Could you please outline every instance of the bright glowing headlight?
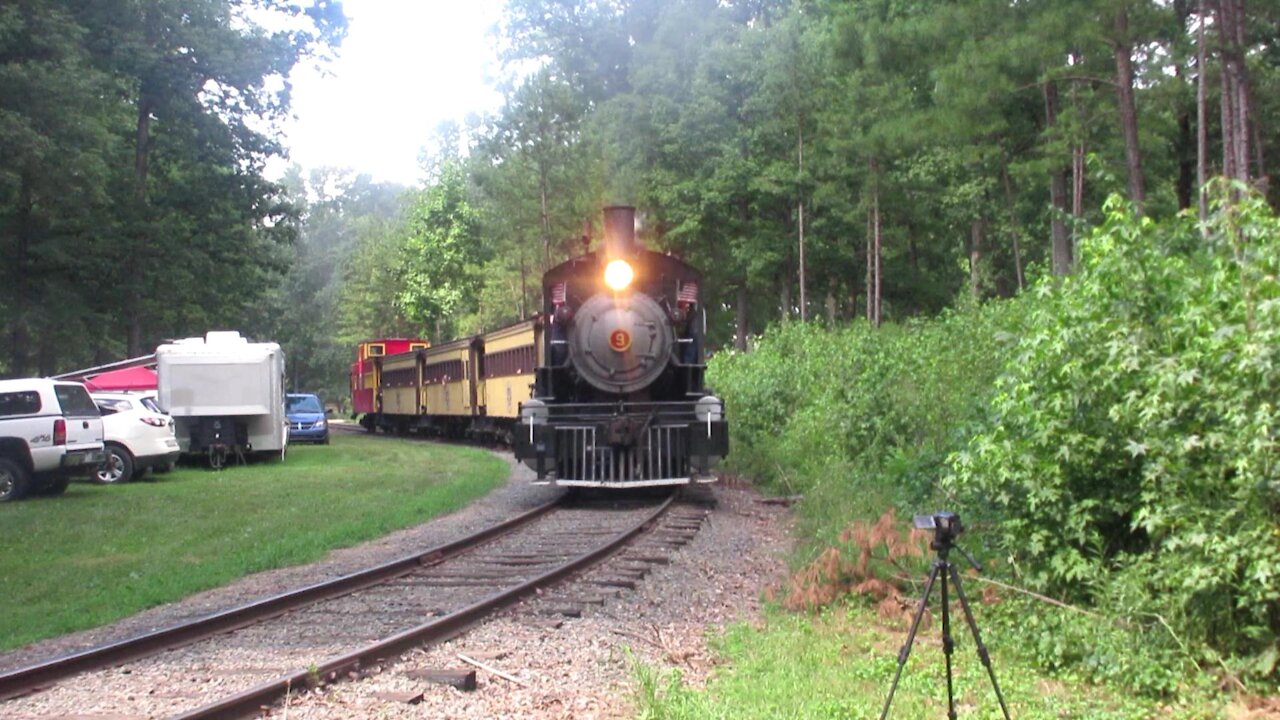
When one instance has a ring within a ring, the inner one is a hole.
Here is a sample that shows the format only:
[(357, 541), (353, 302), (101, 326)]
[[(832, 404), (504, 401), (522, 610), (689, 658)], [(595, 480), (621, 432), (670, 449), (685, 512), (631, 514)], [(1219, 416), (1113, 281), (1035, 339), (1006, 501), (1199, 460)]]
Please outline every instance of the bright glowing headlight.
[(624, 260), (618, 259), (609, 262), (606, 267), (604, 276), (605, 282), (609, 287), (615, 291), (621, 291), (627, 288), (631, 283), (634, 277), (634, 272), (630, 264)]

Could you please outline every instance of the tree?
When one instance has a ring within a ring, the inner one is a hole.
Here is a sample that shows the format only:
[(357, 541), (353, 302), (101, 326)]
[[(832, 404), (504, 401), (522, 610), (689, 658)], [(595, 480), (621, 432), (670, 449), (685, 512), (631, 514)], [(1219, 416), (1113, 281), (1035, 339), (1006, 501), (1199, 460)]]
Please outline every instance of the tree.
[(80, 298), (83, 291), (102, 288), (100, 232), (109, 232), (118, 219), (110, 213), (111, 166), (120, 150), (112, 131), (124, 117), (112, 97), (118, 88), (114, 78), (94, 67), (84, 45), (89, 33), (64, 4), (47, 0), (23, 0), (0, 9), (0, 245), (6, 262), (0, 264), (0, 305), (5, 306), (4, 357), (10, 375), (53, 372), (60, 347), (78, 347), (80, 359), (88, 359), (102, 334), (96, 330), (103, 317), (94, 312), (80, 313), (78, 308), (93, 307)]
[(456, 318), (474, 304), (479, 284), (475, 268), (484, 258), (480, 242), (479, 218), (467, 198), (466, 179), (460, 164), (450, 163), (441, 168), (438, 182), (420, 193), (408, 212), (407, 236), (399, 266), (400, 290), (395, 302), (409, 320), (436, 328), (432, 338), (438, 342), (451, 338)]
[[(252, 309), (279, 277), (287, 260), (279, 247), (293, 238), (292, 214), (277, 187), (260, 176), (266, 158), (281, 151), (267, 126), (288, 112), (288, 85), (275, 82), (303, 59), (322, 59), (341, 38), (345, 22), (338, 4), (321, 0), (306, 5), (269, 0), (130, 3), (122, 0), (24, 0), (0, 10), (0, 83), (5, 84), (0, 126), (6, 168), (0, 172), (0, 216), (6, 219), (3, 240), (13, 250), (16, 297), (0, 299), (8, 308), (6, 342), (10, 373), (26, 373), (33, 356), (43, 372), (142, 352), (152, 341), (177, 334), (202, 333), (211, 324), (254, 322)], [(290, 30), (267, 31), (253, 21), (263, 13), (284, 17)], [(126, 266), (147, 282), (118, 277)], [(82, 339), (77, 343), (60, 341), (63, 332)]]

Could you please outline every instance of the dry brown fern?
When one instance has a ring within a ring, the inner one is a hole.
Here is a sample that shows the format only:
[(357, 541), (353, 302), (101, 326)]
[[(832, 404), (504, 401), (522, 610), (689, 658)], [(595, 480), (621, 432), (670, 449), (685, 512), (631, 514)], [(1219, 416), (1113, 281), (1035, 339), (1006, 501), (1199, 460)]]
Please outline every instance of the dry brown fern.
[(904, 532), (897, 522), (895, 508), (890, 508), (873, 523), (858, 520), (852, 523), (839, 534), (837, 544), (824, 550), (816, 559), (790, 577), (783, 602), (784, 606), (793, 610), (812, 610), (828, 605), (849, 594), (865, 596), (879, 603), (882, 614), (898, 615), (903, 604), (902, 595), (907, 578), (914, 574), (901, 561), (907, 558), (923, 558), (928, 550), (928, 534), (916, 531)]

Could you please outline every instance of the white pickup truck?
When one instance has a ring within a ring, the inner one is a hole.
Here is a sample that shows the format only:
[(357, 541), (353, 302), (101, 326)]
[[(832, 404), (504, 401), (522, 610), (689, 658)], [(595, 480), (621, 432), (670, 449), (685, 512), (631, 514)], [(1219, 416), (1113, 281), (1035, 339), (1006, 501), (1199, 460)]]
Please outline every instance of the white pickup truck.
[(15, 500), (31, 493), (55, 495), (65, 491), (71, 477), (91, 475), (104, 459), (103, 426), (99, 410), (81, 383), (39, 379), (0, 380), (0, 502)]

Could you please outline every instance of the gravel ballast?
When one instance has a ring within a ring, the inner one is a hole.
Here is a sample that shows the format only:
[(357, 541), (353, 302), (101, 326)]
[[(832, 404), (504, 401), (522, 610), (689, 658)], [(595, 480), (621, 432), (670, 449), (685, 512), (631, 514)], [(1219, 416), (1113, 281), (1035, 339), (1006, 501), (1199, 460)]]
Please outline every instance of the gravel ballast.
[[(711, 667), (706, 646), (707, 631), (755, 615), (762, 590), (782, 578), (790, 545), (786, 509), (759, 503), (755, 493), (741, 486), (718, 485), (696, 489), (698, 497), (710, 501), (708, 518), (691, 541), (673, 553), (668, 564), (657, 564), (634, 588), (602, 593), (562, 586), (542, 598), (533, 597), (449, 643), (412, 652), (381, 667), (369, 669), (359, 681), (337, 683), (290, 698), (286, 715), (291, 718), (407, 717), (513, 717), (552, 718), (629, 717), (632, 713), (633, 660), (680, 668), (688, 681), (701, 682)], [(317, 564), (256, 574), (225, 587), (139, 614), (110, 626), (38, 643), (0, 656), (2, 671), (232, 607), (440, 544), (556, 497), (560, 490), (529, 485), (529, 472), (515, 465), (508, 484), (461, 511), (356, 547), (336, 551)], [(478, 689), (469, 692), (411, 677), (413, 671), (445, 668), (476, 670)], [(0, 715), (7, 717), (44, 717), (38, 695), (0, 704)], [(510, 679), (466, 663), (459, 655), (481, 662)], [(570, 605), (577, 617), (564, 617), (565, 597), (584, 600)], [(95, 682), (96, 673), (69, 682)], [(99, 689), (104, 696), (111, 693), (109, 682)]]

